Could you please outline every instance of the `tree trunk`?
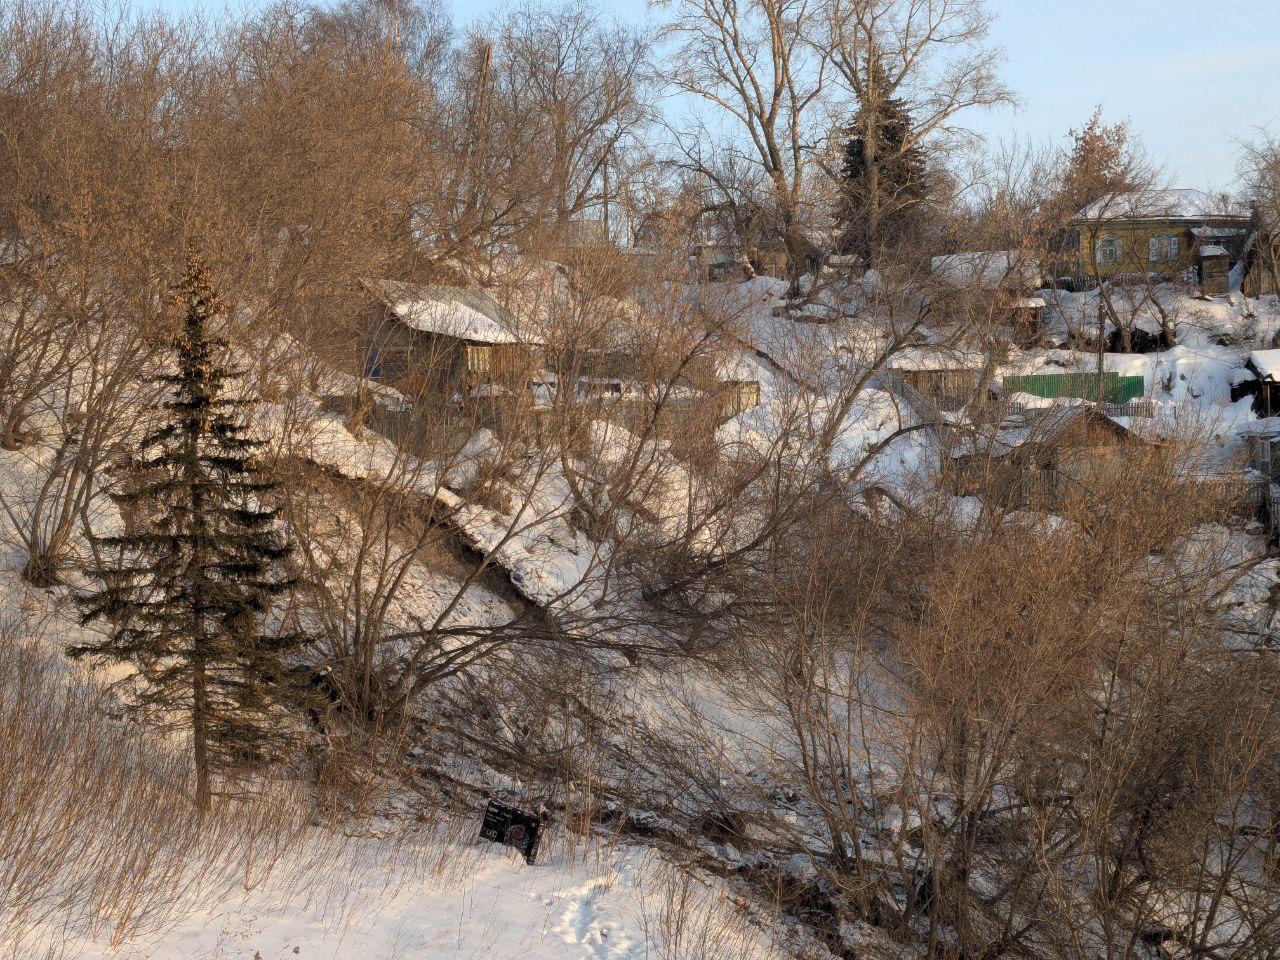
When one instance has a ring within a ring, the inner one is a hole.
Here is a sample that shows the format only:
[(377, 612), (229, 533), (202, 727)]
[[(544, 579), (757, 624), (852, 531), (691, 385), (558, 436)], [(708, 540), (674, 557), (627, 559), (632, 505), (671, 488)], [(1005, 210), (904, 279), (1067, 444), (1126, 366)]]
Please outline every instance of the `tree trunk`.
[[(866, 208), (867, 226), (866, 258), (868, 269), (875, 268), (880, 261), (880, 197), (878, 159), (878, 124), (872, 115), (864, 132), (864, 153), (867, 175), (867, 193)], [(879, 93), (873, 93), (873, 98)]]
[(1097, 322), (1098, 326), (1096, 366), (1097, 370), (1097, 403), (1100, 407), (1105, 399), (1104, 373), (1105, 333), (1106, 312), (1103, 301), (1100, 296), (1097, 314)]
[(0, 426), (0, 450), (15, 451), (22, 449), (30, 440), (31, 433), (23, 429), (25, 418), (25, 409), (23, 405), (15, 405), (5, 413), (3, 422)]
[(22, 579), (32, 586), (38, 589), (46, 589), (58, 586), (62, 583), (59, 573), (58, 563), (49, 552), (42, 550), (29, 557), (21, 572)]
[(207, 700), (204, 665), (202, 661), (198, 660), (193, 665), (193, 689), (192, 726), (196, 780), (195, 804), (199, 811), (204, 812), (210, 808), (211, 800), (210, 772), (208, 755), (207, 732)]

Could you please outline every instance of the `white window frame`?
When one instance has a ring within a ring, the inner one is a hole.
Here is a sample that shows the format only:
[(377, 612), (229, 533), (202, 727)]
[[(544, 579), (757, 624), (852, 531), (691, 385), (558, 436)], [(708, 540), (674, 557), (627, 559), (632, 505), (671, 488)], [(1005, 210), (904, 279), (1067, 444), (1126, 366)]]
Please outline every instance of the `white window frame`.
[(1107, 233), (1099, 238), (1095, 255), (1096, 262), (1103, 265), (1113, 265), (1121, 262), (1120, 238)]
[(1155, 263), (1168, 263), (1176, 260), (1178, 247), (1176, 236), (1170, 233), (1160, 233), (1149, 236), (1149, 261)]

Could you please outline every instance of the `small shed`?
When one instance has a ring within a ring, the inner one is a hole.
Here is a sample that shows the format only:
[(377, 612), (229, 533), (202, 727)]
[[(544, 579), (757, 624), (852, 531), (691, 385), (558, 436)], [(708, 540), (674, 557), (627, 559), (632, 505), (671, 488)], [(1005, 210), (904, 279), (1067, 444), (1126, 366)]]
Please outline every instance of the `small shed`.
[(959, 410), (975, 397), (987, 357), (980, 351), (939, 347), (916, 347), (902, 350), (891, 356), (885, 365), (886, 374), (892, 379), (903, 383), (926, 399), (936, 408), (946, 411)]
[(1134, 434), (1126, 425), (1082, 400), (1050, 406), (1040, 417), (1019, 426), (994, 428), (989, 435), (980, 435), (957, 447), (950, 455), (954, 490), (957, 495), (989, 494), (1013, 507), (1028, 506), (1050, 508), (1071, 490), (1084, 490), (1123, 477), (1134, 448), (1151, 448), (1151, 442)]
[(1241, 432), (1247, 467), (1255, 471), (1268, 481), (1280, 480), (1280, 422), (1271, 420), (1249, 425)]
[(1224, 296), (1230, 291), (1230, 259), (1228, 251), (1222, 245), (1208, 244), (1200, 247), (1198, 253), (1198, 268), (1199, 282), (1202, 295), (1211, 297)]
[(373, 300), (360, 316), (361, 343), (365, 374), (375, 381), (386, 382), (413, 396), (429, 388), (467, 392), (492, 383), (513, 389), (526, 387), (539, 362), (539, 344), (522, 331), (514, 317), (483, 291), (456, 287), (436, 286), (389, 280), (366, 280), (361, 283)]
[(1280, 237), (1275, 232), (1260, 229), (1251, 233), (1245, 246), (1242, 264), (1241, 292), (1246, 296), (1255, 298), (1280, 292)]
[(1254, 375), (1255, 390), (1253, 406), (1258, 416), (1267, 418), (1280, 415), (1280, 349), (1252, 351), (1246, 364), (1246, 369)]
[(714, 367), (715, 394), (719, 399), (719, 419), (728, 419), (759, 405), (761, 401), (761, 381), (764, 375), (760, 362), (745, 352), (738, 354), (732, 354), (718, 357)]
[(699, 277), (712, 282), (740, 279), (747, 275), (747, 262), (739, 246), (713, 242), (706, 242), (695, 245), (692, 249), (690, 258)]

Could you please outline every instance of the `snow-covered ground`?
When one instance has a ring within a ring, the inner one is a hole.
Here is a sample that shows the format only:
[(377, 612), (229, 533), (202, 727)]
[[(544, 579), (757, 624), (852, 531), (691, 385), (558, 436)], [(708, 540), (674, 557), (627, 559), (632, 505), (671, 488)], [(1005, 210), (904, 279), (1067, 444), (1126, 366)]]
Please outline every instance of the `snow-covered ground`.
[[(570, 861), (563, 853), (529, 867), (518, 855), (501, 848), (473, 846), (452, 851), (453, 862), (438, 872), (323, 876), (311, 885), (280, 889), (270, 884), (225, 902), (193, 910), (179, 925), (150, 941), (136, 941), (119, 948), (84, 938), (68, 944), (67, 959), (98, 960), (382, 960), (642, 960), (673, 955), (670, 885), (679, 881), (649, 853), (636, 847), (593, 850)], [(716, 938), (704, 954), (678, 954), (730, 960), (781, 960), (766, 938), (705, 880), (693, 879), (686, 937), (701, 927)]]
[[(642, 847), (594, 844), (569, 854), (560, 833), (536, 866), (525, 865), (515, 854), (472, 840), (478, 820), (447, 841), (426, 841), (416, 857), (379, 860), (376, 843), (312, 877), (284, 872), (230, 898), (190, 896), (175, 927), (121, 945), (83, 933), (68, 936), (66, 957), (216, 960), (311, 958), (594, 960), (767, 960), (784, 955), (728, 901), (721, 886), (672, 869)], [(551, 453), (512, 456), (484, 499), (467, 495), (487, 465), (506, 456), (493, 434), (480, 430), (447, 462), (418, 460), (371, 430), (353, 432), (346, 417), (327, 411), (317, 395), (301, 394), (258, 409), (261, 433), (286, 455), (358, 483), (391, 483), (444, 509), (464, 541), (503, 569), (525, 601), (565, 613), (617, 602), (626, 589), (600, 585), (615, 578), (610, 542), (595, 542), (570, 520), (579, 493), (570, 480), (611, 492), (610, 475), (642, 462), (626, 502), (615, 504), (619, 525), (647, 523), (650, 536), (709, 552), (745, 539), (747, 531), (690, 523), (706, 511), (703, 478), (672, 454), (670, 444), (637, 438), (619, 427), (600, 425), (592, 431), (590, 463)], [(740, 311), (742, 354), (730, 366), (761, 381), (761, 403), (722, 424), (715, 439), (725, 458), (767, 457), (829, 428), (831, 473), (904, 492), (929, 484), (938, 467), (938, 440), (908, 405), (873, 379), (845, 404), (839, 391), (885, 344), (885, 331), (829, 306), (819, 322), (798, 322), (775, 314), (784, 290), (777, 282), (760, 279), (717, 291)], [(1179, 343), (1161, 353), (1104, 355), (1106, 370), (1140, 377), (1161, 418), (1200, 418), (1227, 456), (1241, 432), (1259, 425), (1248, 400), (1230, 401), (1250, 350), (1269, 345), (1280, 329), (1280, 303), (1241, 300), (1197, 301), (1166, 291), (1164, 307), (1179, 316)], [(0, 491), (7, 508), (0, 527), (0, 625), (19, 622), (55, 650), (80, 629), (67, 592), (37, 591), (20, 584), (21, 553), (3, 526), (20, 520), (57, 450), (44, 442), (0, 456)], [(648, 677), (633, 683), (636, 712), (655, 722), (699, 724), (741, 752), (740, 763), (759, 771), (781, 737), (709, 679), (685, 677), (686, 688), (674, 692)], [(471, 585), (462, 603), (450, 604), (460, 586), (452, 573), (411, 565), (387, 623), (404, 631), (436, 621), (496, 626), (512, 616), (510, 602), (482, 584)], [(1243, 631), (1271, 629), (1274, 560), (1225, 585), (1230, 615)], [(1011, 374), (1094, 370), (1096, 355), (1059, 348), (1015, 352), (997, 372), (997, 380)], [(342, 527), (359, 525), (358, 516), (316, 494), (316, 507), (326, 518), (317, 555), (336, 583), (352, 560), (342, 544)], [(1067, 294), (1050, 324), (1082, 323), (1096, 312), (1096, 294)], [(1213, 529), (1205, 539), (1217, 556), (1227, 541), (1245, 557), (1260, 546), (1256, 534)], [(948, 504), (958, 529), (978, 513), (979, 502), (953, 497)], [(100, 497), (99, 533), (120, 521), (108, 501)], [(672, 943), (675, 929), (701, 942)], [(676, 904), (686, 904), (692, 919), (672, 916)], [(1042, 515), (1019, 520), (1053, 529)]]

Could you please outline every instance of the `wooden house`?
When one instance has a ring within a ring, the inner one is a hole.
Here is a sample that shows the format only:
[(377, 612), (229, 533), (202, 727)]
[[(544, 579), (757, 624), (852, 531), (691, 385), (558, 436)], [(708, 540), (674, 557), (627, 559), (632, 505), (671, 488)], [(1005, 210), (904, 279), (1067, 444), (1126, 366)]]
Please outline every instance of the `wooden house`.
[(390, 384), (413, 398), (431, 392), (449, 397), (525, 389), (540, 363), (539, 345), (521, 328), (513, 316), (482, 291), (455, 287), (433, 286), (389, 280), (368, 280), (361, 282), (371, 300), (360, 316), (361, 346), (365, 372), (371, 380)]
[[(1077, 288), (1091, 287), (1101, 279), (1141, 276), (1173, 277), (1200, 268), (1201, 250), (1209, 250), (1211, 257), (1225, 256), (1228, 270), (1242, 260), (1251, 230), (1251, 216), (1246, 210), (1196, 189), (1138, 191), (1106, 196), (1078, 212), (1067, 231), (1055, 269)], [(1217, 263), (1210, 264), (1210, 283), (1218, 283)]]
[(885, 363), (885, 377), (893, 383), (901, 383), (921, 397), (936, 410), (957, 411), (975, 398), (986, 359), (985, 355), (978, 351), (935, 347), (915, 347), (901, 350), (891, 356)]
[(1053, 508), (1062, 498), (1123, 477), (1129, 460), (1139, 451), (1152, 448), (1152, 442), (1139, 437), (1120, 422), (1084, 402), (1054, 405), (1038, 417), (1014, 426), (1003, 425), (956, 446), (943, 469), (949, 472), (956, 495), (984, 494), (995, 497), (1009, 507)]
[(934, 257), (931, 264), (932, 282), (931, 303), (945, 319), (957, 322), (988, 324), (1003, 330), (1007, 338), (1017, 343), (1028, 345), (1039, 339), (1045, 301), (1036, 295), (1042, 283), (1042, 273), (1039, 261), (1017, 250), (1001, 251), (969, 251)]

